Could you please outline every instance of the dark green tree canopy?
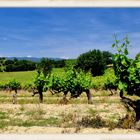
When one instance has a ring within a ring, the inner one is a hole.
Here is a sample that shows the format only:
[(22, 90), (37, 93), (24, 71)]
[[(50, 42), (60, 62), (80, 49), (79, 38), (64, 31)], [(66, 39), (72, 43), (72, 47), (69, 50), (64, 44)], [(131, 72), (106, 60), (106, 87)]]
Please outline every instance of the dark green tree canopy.
[(112, 64), (112, 58), (113, 54), (108, 51), (103, 51), (103, 56), (104, 60), (108, 66), (108, 64)]
[(27, 60), (19, 60), (15, 58), (14, 60), (9, 60), (5, 59), (5, 64), (4, 62), (5, 70), (5, 71), (9, 72), (14, 71), (24, 71), (35, 70), (36, 68), (35, 62), (34, 62)]
[(107, 65), (108, 64), (112, 62), (111, 57), (111, 53), (106, 51), (103, 52), (99, 50), (95, 50), (95, 49), (93, 50), (82, 54), (78, 57), (77, 62), (75, 68), (79, 69), (77, 68), (79, 68), (87, 72), (87, 71), (91, 71), (92, 75), (95, 76), (101, 75), (103, 74), (105, 69), (106, 69)]
[(37, 65), (37, 69), (38, 73), (44, 72), (43, 73), (45, 76), (51, 73), (53, 67), (52, 60), (51, 60), (47, 58), (42, 58), (41, 60)]

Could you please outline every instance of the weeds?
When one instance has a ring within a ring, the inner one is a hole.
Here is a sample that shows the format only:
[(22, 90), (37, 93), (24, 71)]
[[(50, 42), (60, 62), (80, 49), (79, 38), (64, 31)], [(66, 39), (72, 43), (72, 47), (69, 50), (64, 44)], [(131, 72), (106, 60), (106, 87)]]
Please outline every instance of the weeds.
[(128, 114), (126, 114), (125, 117), (119, 119), (118, 123), (116, 127), (126, 129), (130, 129), (134, 127), (135, 123), (135, 119), (134, 114), (130, 113)]
[(61, 127), (75, 127), (77, 122), (77, 114), (75, 113), (71, 113), (65, 114), (67, 113), (62, 113), (61, 115), (60, 113), (61, 121)]
[(80, 126), (85, 127), (99, 128), (104, 127), (106, 126), (105, 122), (102, 118), (101, 116), (97, 115), (94, 117), (90, 116), (86, 116), (82, 117), (82, 119), (76, 123)]

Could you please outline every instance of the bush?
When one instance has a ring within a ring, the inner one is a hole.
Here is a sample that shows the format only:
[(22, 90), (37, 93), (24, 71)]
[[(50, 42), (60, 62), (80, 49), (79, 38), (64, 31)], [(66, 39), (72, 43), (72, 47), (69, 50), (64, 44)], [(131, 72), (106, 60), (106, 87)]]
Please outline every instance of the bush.
[(82, 117), (82, 119), (76, 123), (80, 126), (87, 127), (98, 128), (107, 127), (106, 124), (106, 123), (102, 118), (101, 116), (97, 115), (95, 116), (86, 116)]
[(116, 127), (126, 129), (130, 129), (134, 127), (135, 123), (135, 118), (134, 114), (127, 114), (122, 118), (120, 118)]

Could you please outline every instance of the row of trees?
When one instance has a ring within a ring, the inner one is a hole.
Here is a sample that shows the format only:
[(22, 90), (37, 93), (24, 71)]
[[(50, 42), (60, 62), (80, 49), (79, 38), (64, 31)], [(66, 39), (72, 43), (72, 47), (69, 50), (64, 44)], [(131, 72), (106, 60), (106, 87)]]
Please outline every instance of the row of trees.
[(27, 60), (19, 60), (15, 58), (14, 60), (9, 60), (5, 58), (0, 58), (0, 70), (1, 72), (6, 71), (6, 72), (17, 71), (22, 71), (35, 70), (36, 66), (35, 62), (34, 62)]
[(19, 60), (16, 58), (12, 59), (14, 60), (9, 60), (5, 58), (0, 58), (0, 72), (4, 72), (4, 71), (8, 72), (17, 71), (31, 71), (36, 69), (40, 66), (38, 65), (42, 65), (43, 62), (43, 65), (45, 61), (48, 65), (48, 60), (49, 62), (52, 66), (52, 67), (59, 68), (64, 67), (65, 65), (65, 60), (55, 60), (44, 58), (41, 59), (40, 62), (34, 62), (30, 60)]
[(40, 68), (45, 70), (44, 71), (44, 72), (47, 71), (47, 67), (61, 68), (64, 67), (74, 66), (76, 70), (77, 69), (81, 69), (85, 71), (86, 72), (90, 70), (93, 76), (101, 75), (103, 74), (105, 69), (106, 69), (108, 64), (112, 64), (112, 54), (109, 52), (107, 51), (93, 50), (88, 52), (87, 52), (80, 55), (77, 59), (61, 60), (55, 60), (44, 58), (41, 59), (39, 63), (27, 60), (19, 60), (15, 58), (14, 60), (8, 60), (5, 58), (0, 58), (0, 71), (8, 71), (6, 72), (15, 71), (25, 71), (34, 70), (36, 69), (40, 71)]

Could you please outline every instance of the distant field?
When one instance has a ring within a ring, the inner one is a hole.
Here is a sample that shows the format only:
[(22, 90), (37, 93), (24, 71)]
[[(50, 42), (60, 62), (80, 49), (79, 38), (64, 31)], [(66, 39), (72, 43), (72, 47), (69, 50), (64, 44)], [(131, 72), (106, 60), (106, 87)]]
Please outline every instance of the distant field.
[[(23, 85), (33, 83), (34, 78), (36, 75), (36, 71), (26, 71), (22, 72), (0, 72), (0, 83), (4, 84), (5, 83), (9, 82), (10, 80), (15, 79), (21, 83)], [(58, 73), (59, 75), (63, 74), (64, 70), (65, 69), (60, 68), (62, 69), (58, 68), (54, 68), (56, 69), (53, 69), (53, 73)]]
[(6, 83), (11, 80), (14, 79), (15, 79), (21, 83), (25, 83), (24, 84), (28, 83), (32, 83), (36, 73), (35, 71), (27, 71), (25, 72), (0, 72), (0, 82), (2, 83)]

